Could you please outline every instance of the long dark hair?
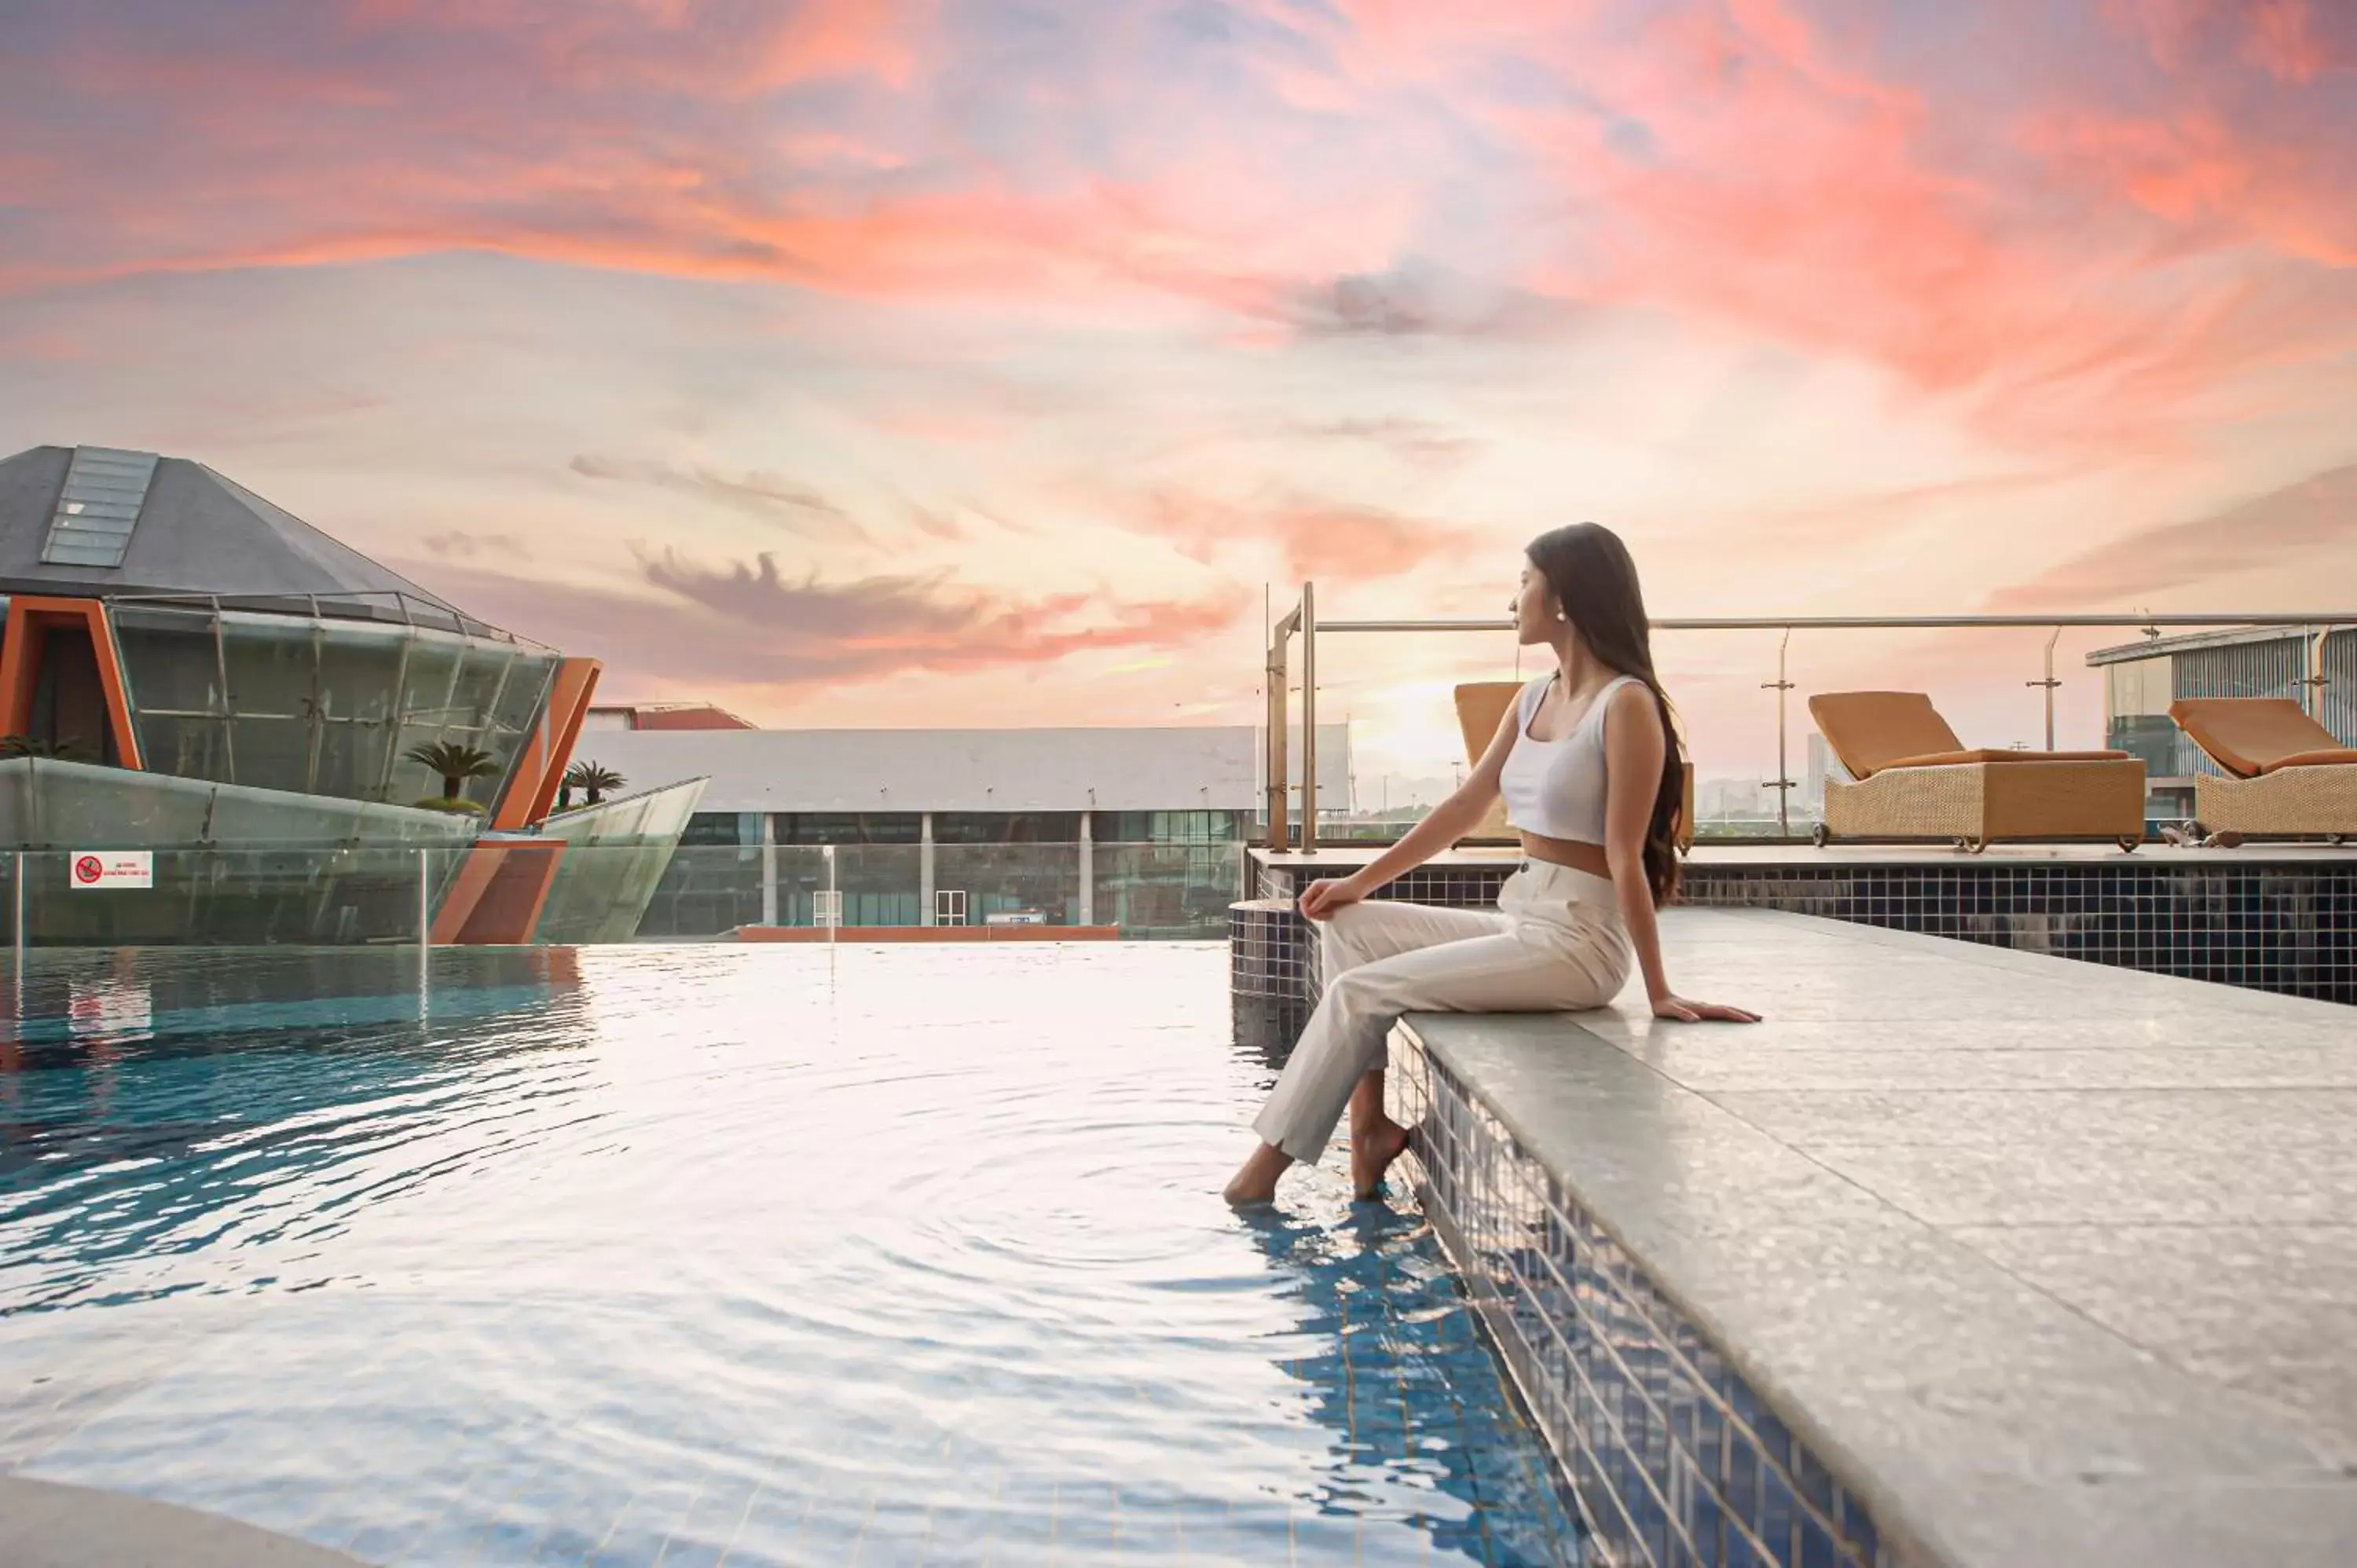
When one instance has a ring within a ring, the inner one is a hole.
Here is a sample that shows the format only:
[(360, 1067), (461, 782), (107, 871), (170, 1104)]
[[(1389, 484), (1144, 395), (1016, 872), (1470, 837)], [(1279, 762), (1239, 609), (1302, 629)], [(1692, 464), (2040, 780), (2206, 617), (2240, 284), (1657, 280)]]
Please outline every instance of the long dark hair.
[(1678, 887), (1677, 840), (1684, 809), (1684, 772), (1681, 745), (1671, 704), (1656, 675), (1650, 646), (1650, 627), (1633, 560), (1620, 536), (1598, 523), (1583, 522), (1553, 529), (1529, 543), (1526, 553), (1561, 605), (1566, 619), (1597, 660), (1612, 670), (1642, 681), (1654, 698), (1664, 733), (1664, 757), (1643, 847), (1643, 865), (1656, 906), (1673, 902)]

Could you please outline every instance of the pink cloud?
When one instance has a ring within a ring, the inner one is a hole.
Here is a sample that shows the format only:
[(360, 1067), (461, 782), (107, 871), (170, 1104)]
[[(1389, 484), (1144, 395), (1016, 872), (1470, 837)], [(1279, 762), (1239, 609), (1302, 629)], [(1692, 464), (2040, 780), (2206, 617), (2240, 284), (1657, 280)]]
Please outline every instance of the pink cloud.
[(2125, 199), (2179, 231), (2211, 231), (2227, 242), (2260, 244), (2288, 256), (2337, 267), (2357, 267), (2357, 207), (2330, 166), (2319, 167), (2309, 149), (2244, 136), (2206, 111), (2161, 118), (2120, 117), (2083, 112), (2064, 112), (2033, 120), (2024, 129), (2024, 142), (2101, 193)]
[(1140, 515), (1147, 531), (1172, 542), (1189, 557), (1209, 564), (1236, 547), (1272, 547), (1278, 555), (1289, 580), (1361, 581), (1396, 576), (1483, 544), (1480, 534), (1463, 526), (1372, 507), (1297, 499), (1258, 503), (1232, 503), (1211, 497), (1163, 492), (1147, 499)]
[(616, 662), (640, 682), (649, 678), (697, 689), (759, 685), (782, 701), (840, 684), (917, 672), (942, 674), (1039, 669), (1089, 650), (1182, 648), (1233, 628), (1255, 599), (1232, 585), (1193, 598), (1125, 598), (1107, 594), (1063, 593), (1024, 598), (934, 577), (876, 575), (833, 581), (789, 576), (770, 555), (713, 566), (665, 551), (640, 561), (643, 592), (585, 586), (443, 563), (420, 564), (419, 577), (498, 625), (576, 653)]

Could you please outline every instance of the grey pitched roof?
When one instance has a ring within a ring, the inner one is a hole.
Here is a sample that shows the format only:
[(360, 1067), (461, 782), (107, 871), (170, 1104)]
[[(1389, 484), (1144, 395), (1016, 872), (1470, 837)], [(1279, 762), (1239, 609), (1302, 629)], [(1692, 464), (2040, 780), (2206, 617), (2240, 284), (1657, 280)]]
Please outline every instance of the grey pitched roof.
[(120, 599), (152, 596), (218, 597), (225, 606), (306, 613), (338, 618), (412, 622), (494, 635), (505, 635), (199, 462), (168, 456), (158, 459), (119, 567), (44, 563), (43, 558), (75, 449), (46, 445), (0, 460), (0, 591), (55, 593)]

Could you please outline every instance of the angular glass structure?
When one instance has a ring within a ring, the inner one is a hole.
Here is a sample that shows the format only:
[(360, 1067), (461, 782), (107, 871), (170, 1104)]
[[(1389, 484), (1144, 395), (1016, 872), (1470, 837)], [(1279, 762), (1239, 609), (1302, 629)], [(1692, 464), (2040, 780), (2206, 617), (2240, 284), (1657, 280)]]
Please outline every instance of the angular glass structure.
[(707, 783), (700, 779), (557, 814), (544, 824), (539, 837), (564, 844), (531, 939), (543, 943), (619, 942), (631, 940)]
[[(441, 780), (407, 755), (417, 746), (444, 741), (471, 746), (511, 766), (542, 714), (558, 662), (554, 651), (510, 640), (361, 620), (299, 618), (198, 607), (130, 603), (114, 608), (112, 618), (126, 676), (130, 705), (148, 768), (192, 778), (389, 803), (404, 803), (441, 794)], [(509, 775), (464, 781), (464, 797), (490, 810)]]
[[(201, 464), (150, 453), (47, 446), (0, 461), (0, 844), (21, 851), (27, 940), (123, 943), (607, 940), (631, 936), (703, 788), (696, 780), (544, 823), (594, 691), (597, 667), (483, 623)], [(100, 850), (151, 853), (155, 886), (94, 893), (69, 880), (68, 860)]]
[[(23, 922), (27, 945), (170, 945), (194, 940), (223, 944), (415, 942), (425, 912), (437, 905), (477, 834), (473, 821), (453, 814), (226, 785), (46, 758), (0, 760), (0, 839), (23, 850)], [(93, 851), (148, 851), (154, 885), (144, 888), (86, 887), (72, 876), (72, 862)]]

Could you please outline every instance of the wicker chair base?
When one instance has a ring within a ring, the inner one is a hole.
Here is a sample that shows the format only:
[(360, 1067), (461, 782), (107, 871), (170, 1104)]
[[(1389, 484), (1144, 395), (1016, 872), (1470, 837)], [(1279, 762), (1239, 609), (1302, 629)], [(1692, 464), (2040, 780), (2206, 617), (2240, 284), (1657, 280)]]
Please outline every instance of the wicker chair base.
[(2195, 813), (2200, 825), (2206, 832), (2232, 833), (2246, 837), (2357, 837), (2357, 765), (2322, 765), (2290, 768), (2253, 779), (2200, 776), (2195, 779)]
[(2112, 842), (2130, 849), (2144, 840), (2145, 771), (2140, 760), (1984, 763), (1890, 769), (1855, 783), (1827, 782), (1820, 841), (1952, 842), (1975, 850), (1996, 842)]

